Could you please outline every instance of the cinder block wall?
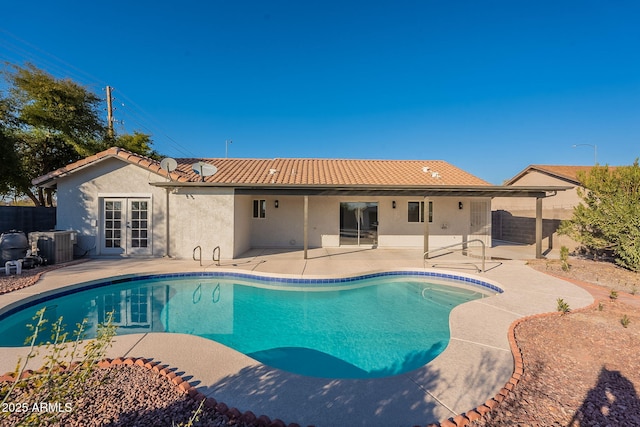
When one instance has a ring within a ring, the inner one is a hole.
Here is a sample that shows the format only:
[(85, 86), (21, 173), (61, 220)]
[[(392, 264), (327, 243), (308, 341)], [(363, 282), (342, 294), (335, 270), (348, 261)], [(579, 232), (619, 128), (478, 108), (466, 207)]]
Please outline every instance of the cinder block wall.
[[(525, 244), (535, 244), (535, 211), (515, 211), (497, 210), (492, 212), (492, 239)], [(555, 209), (551, 211), (543, 211), (543, 248), (558, 249), (562, 246), (567, 246), (571, 252), (580, 245), (566, 236), (562, 236), (558, 235), (557, 231), (562, 220), (571, 218), (573, 211), (572, 209)]]

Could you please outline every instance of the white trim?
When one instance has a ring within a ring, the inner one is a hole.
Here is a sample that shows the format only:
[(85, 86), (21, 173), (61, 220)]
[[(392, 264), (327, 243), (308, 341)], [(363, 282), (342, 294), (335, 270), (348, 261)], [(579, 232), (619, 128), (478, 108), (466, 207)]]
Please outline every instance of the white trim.
[(150, 193), (126, 193), (122, 192), (114, 193), (106, 193), (100, 192), (97, 194), (98, 198), (148, 198), (152, 199), (154, 194)]
[(123, 205), (122, 209), (123, 215), (123, 220), (127, 224), (130, 220), (130, 201), (148, 201), (148, 225), (147, 229), (148, 233), (148, 253), (139, 254), (137, 248), (129, 247), (129, 227), (125, 225), (125, 234), (122, 238), (124, 242), (123, 252), (119, 255), (130, 256), (142, 255), (145, 256), (153, 256), (154, 252), (153, 243), (153, 197), (152, 193), (98, 193), (98, 243), (96, 246), (96, 255), (111, 255), (104, 246), (105, 231), (104, 226), (105, 217), (104, 207), (105, 201), (110, 199), (122, 201)]

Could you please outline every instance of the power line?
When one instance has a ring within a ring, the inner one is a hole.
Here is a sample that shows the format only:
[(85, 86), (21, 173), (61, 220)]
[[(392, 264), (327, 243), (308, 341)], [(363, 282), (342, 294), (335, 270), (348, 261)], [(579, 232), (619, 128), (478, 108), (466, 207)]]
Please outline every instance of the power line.
[[(99, 92), (94, 88), (99, 87), (105, 88), (109, 86), (106, 82), (99, 78), (28, 42), (1, 28), (0, 35), (6, 35), (0, 46), (0, 57), (10, 63), (18, 64), (23, 63), (30, 63), (54, 75), (70, 78), (87, 87), (93, 87), (95, 92)], [(117, 96), (122, 96), (132, 108), (127, 105), (126, 111), (137, 118), (132, 121), (143, 128), (146, 132), (166, 140), (172, 151), (176, 151), (188, 157), (197, 157), (182, 144), (168, 135), (160, 125), (159, 121), (123, 93), (117, 90)], [(114, 121), (120, 121), (123, 125), (125, 120), (117, 120), (110, 118)], [(155, 144), (162, 143), (156, 139)], [(123, 102), (121, 107), (126, 107)], [(109, 113), (106, 118), (109, 120)]]

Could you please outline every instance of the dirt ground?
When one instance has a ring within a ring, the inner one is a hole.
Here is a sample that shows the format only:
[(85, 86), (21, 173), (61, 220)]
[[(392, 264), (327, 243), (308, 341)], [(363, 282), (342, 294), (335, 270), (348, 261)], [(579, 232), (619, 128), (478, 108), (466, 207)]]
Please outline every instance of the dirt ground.
[[(594, 295), (597, 302), (590, 309), (532, 319), (521, 323), (515, 330), (516, 340), (522, 352), (525, 372), (521, 380), (507, 399), (484, 419), (470, 425), (479, 426), (640, 426), (640, 359), (637, 354), (640, 347), (640, 298), (634, 295), (640, 288), (640, 275), (620, 268), (610, 263), (570, 258), (570, 269), (563, 272), (560, 261), (535, 260), (528, 262), (532, 268), (577, 282)], [(617, 298), (612, 298), (611, 289), (617, 291)], [(623, 319), (628, 319), (627, 327), (623, 327)]]

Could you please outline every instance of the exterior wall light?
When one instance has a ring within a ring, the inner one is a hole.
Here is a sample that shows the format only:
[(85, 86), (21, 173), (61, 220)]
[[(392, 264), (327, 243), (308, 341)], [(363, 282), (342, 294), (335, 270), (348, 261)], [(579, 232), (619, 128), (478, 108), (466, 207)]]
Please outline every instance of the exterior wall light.
[(275, 200), (274, 205), (275, 208), (278, 208), (279, 206), (279, 200)]
[(392, 201), (392, 208), (395, 209), (396, 209), (396, 201), (394, 201), (396, 200)]
[(458, 207), (461, 211), (463, 208), (463, 203), (461, 200), (458, 204)]

